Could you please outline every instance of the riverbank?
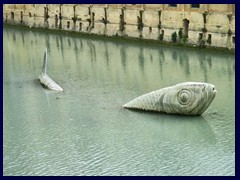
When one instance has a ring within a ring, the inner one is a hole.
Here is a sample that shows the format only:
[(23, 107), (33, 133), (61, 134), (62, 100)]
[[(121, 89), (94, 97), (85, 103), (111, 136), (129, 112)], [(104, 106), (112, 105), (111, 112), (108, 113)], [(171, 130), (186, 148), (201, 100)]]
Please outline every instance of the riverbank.
[(3, 22), (9, 24), (19, 26), (25, 26), (30, 28), (49, 29), (62, 32), (63, 31), (87, 35), (93, 35), (114, 38), (118, 40), (126, 39), (133, 40), (170, 45), (204, 49), (217, 49), (220, 51), (235, 51), (235, 4), (3, 4)]

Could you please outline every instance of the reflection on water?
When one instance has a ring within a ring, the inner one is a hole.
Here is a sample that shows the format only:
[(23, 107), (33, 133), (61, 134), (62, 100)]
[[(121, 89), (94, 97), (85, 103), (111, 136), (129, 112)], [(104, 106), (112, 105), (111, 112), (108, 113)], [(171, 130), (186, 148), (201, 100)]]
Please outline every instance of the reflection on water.
[[(145, 112), (138, 110), (128, 110), (145, 116), (155, 117), (154, 121), (158, 121), (159, 115), (161, 115), (161, 125), (159, 126), (159, 130), (161, 133), (161, 139), (165, 139), (166, 141), (170, 141), (174, 142), (178, 139), (183, 141), (190, 140), (192, 145), (191, 146), (201, 145), (212, 144), (216, 143), (215, 135), (210, 126), (207, 120), (202, 116), (191, 117), (187, 116), (174, 115), (170, 116), (167, 114), (163, 113), (149, 112)], [(171, 121), (168, 120), (171, 119)], [(203, 143), (198, 143), (201, 142)]]
[[(235, 82), (234, 55), (224, 54), (206, 51), (122, 41), (115, 41), (94, 37), (88, 37), (77, 35), (72, 36), (68, 35), (23, 30), (4, 27), (4, 44), (3, 115), (3, 171), (4, 175), (235, 175)], [(185, 81), (195, 81), (208, 82), (214, 84), (218, 92), (212, 104), (202, 116), (198, 117), (175, 116), (159, 113), (135, 111), (125, 109), (121, 106), (136, 97), (151, 91), (176, 84)], [(41, 72), (44, 50), (46, 46), (48, 50), (48, 64), (47, 73), (65, 90), (62, 92), (53, 92), (41, 86), (37, 78)]]

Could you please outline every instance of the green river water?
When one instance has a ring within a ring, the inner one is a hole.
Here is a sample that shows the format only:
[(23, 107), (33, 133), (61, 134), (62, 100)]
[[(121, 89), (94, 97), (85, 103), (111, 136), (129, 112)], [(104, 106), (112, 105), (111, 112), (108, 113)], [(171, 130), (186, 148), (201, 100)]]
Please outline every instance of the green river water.
[[(112, 40), (101, 38), (81, 36), (75, 36), (50, 32), (42, 32), (4, 27), (3, 32), (3, 175), (71, 175), (153, 175), (162, 176), (235, 175), (235, 59), (234, 55), (195, 49), (180, 48), (126, 41)], [(210, 82), (216, 86), (217, 94), (213, 102), (202, 116), (193, 117), (170, 115), (161, 113), (143, 112), (124, 109), (122, 105), (145, 93), (186, 81)], [(63, 92), (53, 92), (42, 87), (38, 79), (42, 65), (45, 46), (48, 48), (48, 75), (60, 85), (64, 90)]]

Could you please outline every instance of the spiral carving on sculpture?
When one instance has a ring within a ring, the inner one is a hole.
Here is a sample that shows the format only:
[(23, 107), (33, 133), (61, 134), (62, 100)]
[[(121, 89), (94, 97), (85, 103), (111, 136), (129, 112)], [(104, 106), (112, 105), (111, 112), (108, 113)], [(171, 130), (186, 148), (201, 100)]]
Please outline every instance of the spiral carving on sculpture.
[(178, 94), (178, 102), (182, 105), (188, 105), (190, 103), (191, 99), (192, 95), (191, 97), (191, 92), (189, 91), (190, 90), (185, 89), (181, 90)]

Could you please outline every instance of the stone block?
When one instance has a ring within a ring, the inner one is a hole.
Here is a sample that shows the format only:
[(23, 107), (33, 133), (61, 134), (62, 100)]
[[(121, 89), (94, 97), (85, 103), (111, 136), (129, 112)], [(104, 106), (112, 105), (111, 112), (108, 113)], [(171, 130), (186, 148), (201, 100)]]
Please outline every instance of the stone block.
[(125, 20), (127, 24), (136, 25), (137, 25), (138, 18), (136, 17), (139, 16), (140, 16), (139, 10), (126, 10), (125, 13)]
[(120, 20), (121, 9), (118, 9), (108, 8), (107, 13), (108, 11), (108, 19), (111, 24), (119, 24)]
[(153, 27), (158, 27), (159, 23), (159, 16), (158, 11), (144, 11), (143, 14), (143, 20), (144, 26)]

